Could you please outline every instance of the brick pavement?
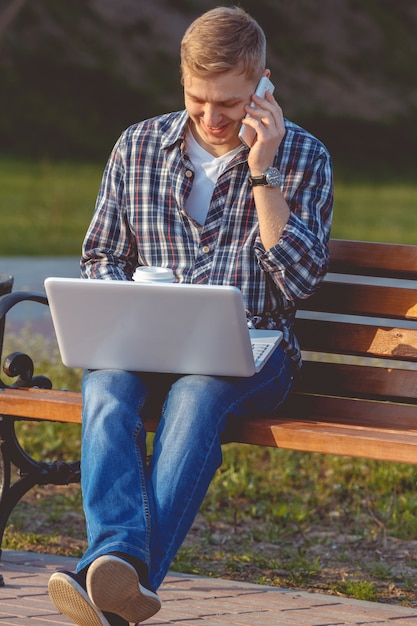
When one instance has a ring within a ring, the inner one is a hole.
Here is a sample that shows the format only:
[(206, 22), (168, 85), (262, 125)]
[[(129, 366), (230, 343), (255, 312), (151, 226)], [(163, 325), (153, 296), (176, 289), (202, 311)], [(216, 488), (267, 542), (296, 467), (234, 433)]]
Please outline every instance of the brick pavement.
[[(346, 625), (367, 626), (417, 626), (417, 608), (413, 609), (390, 605), (358, 601), (321, 594), (316, 594), (217, 579), (170, 573), (160, 590), (163, 607), (161, 612), (146, 622), (150, 626), (338, 626)], [(26, 552), (18, 552), (5, 550), (2, 555), (0, 571), (5, 579), (5, 586), (0, 589), (0, 626), (64, 626), (72, 623), (56, 611), (47, 594), (47, 582), (52, 572), (58, 569), (73, 569), (76, 561), (72, 558)]]

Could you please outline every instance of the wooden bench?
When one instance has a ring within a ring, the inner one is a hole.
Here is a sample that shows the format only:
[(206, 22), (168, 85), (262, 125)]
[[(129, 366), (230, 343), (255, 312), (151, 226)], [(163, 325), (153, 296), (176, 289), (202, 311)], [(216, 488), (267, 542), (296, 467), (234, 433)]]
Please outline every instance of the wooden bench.
[[(319, 291), (301, 304), (296, 321), (296, 332), (303, 350), (304, 361), (303, 376), (281, 410), (270, 417), (231, 424), (224, 440), (305, 451), (417, 464), (417, 246), (331, 240), (331, 270)], [(0, 545), (9, 515), (22, 496), (35, 484), (64, 484), (80, 480), (79, 462), (65, 463), (46, 463), (35, 461), (22, 449), (15, 433), (15, 421), (31, 420), (81, 423), (81, 395), (75, 392), (38, 388), (52, 386), (42, 377), (33, 377), (33, 365), (29, 357), (19, 354), (5, 359), (4, 368), (8, 374), (18, 378), (12, 388), (0, 381)], [(46, 298), (40, 295), (16, 292), (0, 298), (0, 322), (6, 312), (20, 301), (28, 299), (47, 304)], [(12, 465), (17, 468), (19, 477), (12, 482)], [(150, 430), (155, 430), (154, 422), (147, 425)]]

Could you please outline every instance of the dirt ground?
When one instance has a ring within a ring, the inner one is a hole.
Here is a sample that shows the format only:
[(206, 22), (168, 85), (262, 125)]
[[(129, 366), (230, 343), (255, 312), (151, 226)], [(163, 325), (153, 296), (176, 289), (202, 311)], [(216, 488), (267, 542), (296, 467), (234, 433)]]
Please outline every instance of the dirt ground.
[[(180, 571), (210, 576), (298, 589), (313, 592), (335, 594), (367, 600), (417, 607), (417, 541), (403, 541), (390, 537), (378, 537), (372, 540), (366, 540), (359, 536), (340, 533), (337, 529), (312, 527), (304, 532), (286, 532), (273, 540), (266, 540), (271, 530), (262, 521), (245, 518), (231, 524), (220, 522), (208, 522), (203, 515), (199, 514), (183, 545), (180, 554), (173, 567)], [(29, 493), (13, 515), (6, 532), (8, 548), (77, 556), (85, 549), (85, 525), (82, 511), (66, 508), (62, 488), (47, 486)], [(76, 484), (63, 489), (78, 490)], [(25, 538), (16, 543), (18, 535)]]
[[(380, 539), (366, 541), (360, 537), (314, 527), (301, 534), (289, 534), (277, 543), (251, 539), (255, 535), (262, 536), (261, 523), (246, 519), (236, 528), (223, 524), (218, 524), (211, 531), (209, 545), (205, 545), (203, 537), (207, 531), (207, 523), (200, 515), (185, 541), (184, 546), (199, 546), (200, 560), (205, 561), (204, 568), (214, 576), (252, 582), (264, 581), (268, 584), (289, 588), (297, 588), (305, 591), (334, 594), (413, 607), (417, 606), (417, 541), (402, 541), (389, 537), (384, 542)], [(230, 568), (230, 559), (235, 559), (237, 565)], [(250, 531), (251, 524), (256, 525), (256, 534)], [(251, 561), (248, 554), (255, 555)], [(215, 558), (220, 553), (223, 558)], [(239, 557), (243, 552), (244, 558)]]

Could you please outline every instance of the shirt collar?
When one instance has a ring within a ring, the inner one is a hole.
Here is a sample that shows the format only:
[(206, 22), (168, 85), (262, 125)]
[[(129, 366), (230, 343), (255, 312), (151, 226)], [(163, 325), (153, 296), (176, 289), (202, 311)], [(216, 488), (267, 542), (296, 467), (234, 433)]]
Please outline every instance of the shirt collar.
[(179, 112), (174, 118), (170, 116), (166, 120), (162, 128), (164, 135), (162, 139), (162, 147), (167, 148), (174, 146), (176, 143), (184, 141), (189, 118), (187, 110), (184, 110)]
[[(187, 110), (177, 112), (174, 116), (168, 116), (164, 122), (161, 129), (163, 131), (164, 135), (161, 141), (162, 148), (171, 148), (180, 143), (182, 149), (185, 145), (185, 139), (188, 125), (190, 118)], [(247, 160), (249, 149), (245, 146), (242, 145), (242, 149), (235, 155), (229, 164), (229, 166), (238, 164)]]

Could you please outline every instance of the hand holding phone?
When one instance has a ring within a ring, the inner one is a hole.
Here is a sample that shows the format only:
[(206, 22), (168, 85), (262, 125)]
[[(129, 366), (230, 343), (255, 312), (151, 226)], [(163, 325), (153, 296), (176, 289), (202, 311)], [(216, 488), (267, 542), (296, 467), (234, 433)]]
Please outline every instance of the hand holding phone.
[[(256, 131), (252, 127), (242, 124), (238, 135), (240, 140), (250, 149), (256, 137)], [(255, 91), (255, 95), (264, 98), (267, 91), (268, 91), (272, 94), (275, 88), (272, 82), (266, 76), (262, 76), (259, 82)], [(251, 102), (250, 106), (253, 107), (255, 106), (253, 102)], [(251, 116), (248, 114), (245, 117), (247, 118)]]

